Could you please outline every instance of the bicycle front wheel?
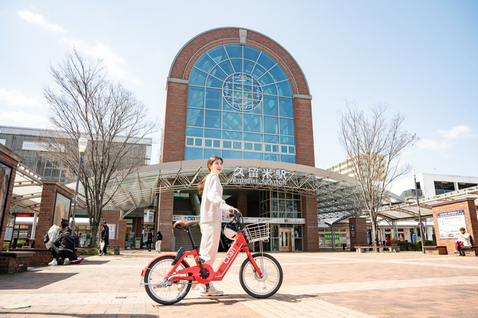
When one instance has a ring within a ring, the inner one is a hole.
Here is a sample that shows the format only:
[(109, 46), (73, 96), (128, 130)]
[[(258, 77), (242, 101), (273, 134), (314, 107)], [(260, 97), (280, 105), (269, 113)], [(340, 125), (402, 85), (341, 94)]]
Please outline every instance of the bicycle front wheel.
[[(192, 283), (190, 280), (170, 281), (166, 279), (168, 273), (172, 267), (172, 263), (176, 257), (172, 256), (165, 256), (155, 260), (146, 271), (144, 278), (146, 284), (145, 287), (147, 293), (154, 301), (164, 305), (170, 305), (180, 301), (187, 295), (191, 288)], [(183, 261), (178, 266), (177, 270), (179, 270), (190, 267), (187, 263)]]
[(275, 294), (279, 289), (282, 283), (283, 277), (282, 269), (278, 261), (270, 255), (266, 254), (254, 254), (252, 256), (262, 273), (262, 277), (259, 277), (250, 259), (249, 258), (244, 261), (241, 267), (239, 274), (240, 282), (243, 289), (250, 295), (256, 298), (266, 298)]

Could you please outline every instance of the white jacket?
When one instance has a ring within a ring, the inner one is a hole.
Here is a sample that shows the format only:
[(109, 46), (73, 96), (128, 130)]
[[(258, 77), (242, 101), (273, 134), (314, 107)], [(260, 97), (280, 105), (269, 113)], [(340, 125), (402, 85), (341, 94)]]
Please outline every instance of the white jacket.
[(228, 216), (229, 212), (228, 212), (231, 207), (222, 199), (223, 189), (221, 185), (220, 180), (218, 174), (210, 173), (206, 178), (206, 180), (202, 196), (200, 219), (200, 223), (217, 222), (222, 222), (222, 216)]
[(49, 230), (48, 233), (49, 239), (47, 243), (46, 244), (46, 248), (51, 249), (53, 245), (53, 244), (57, 237), (59, 232), (59, 227), (55, 225), (52, 225)]
[(459, 233), (457, 240), (459, 242), (463, 242), (463, 246), (471, 246), (471, 237), (469, 233), (464, 233), (466, 234)]

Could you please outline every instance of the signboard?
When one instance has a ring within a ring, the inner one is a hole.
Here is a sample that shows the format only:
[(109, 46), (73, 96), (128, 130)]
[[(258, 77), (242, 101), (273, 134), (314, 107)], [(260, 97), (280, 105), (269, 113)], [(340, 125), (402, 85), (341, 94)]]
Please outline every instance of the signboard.
[(107, 224), (107, 225), (109, 228), (109, 239), (113, 240), (117, 237), (115, 235), (116, 233), (116, 224)]
[[(327, 241), (331, 241), (332, 239), (332, 234), (330, 233), (325, 233), (325, 240)], [(335, 236), (335, 240), (337, 243), (340, 239), (340, 237), (339, 233), (335, 233), (334, 236)]]
[(458, 210), (456, 211), (437, 213), (437, 218), (439, 233), (439, 237), (442, 239), (448, 239), (457, 238), (460, 233), (459, 229), (462, 227), (466, 229), (466, 222), (464, 210)]
[(57, 192), (56, 196), (54, 212), (53, 224), (55, 225), (59, 225), (61, 224), (61, 220), (64, 219), (69, 220), (71, 201), (72, 200), (63, 195), (58, 192)]
[(286, 179), (286, 170), (282, 169), (263, 168), (251, 167), (236, 167), (234, 171), (233, 178), (231, 183), (236, 184), (248, 184), (267, 185), (284, 186), (287, 184)]
[(15, 222), (15, 216), (11, 214), (8, 217), (6, 226), (5, 235), (4, 241), (10, 241), (12, 240), (14, 224)]
[(64, 145), (58, 144), (52, 144), (51, 146), (47, 143), (43, 142), (31, 141), (23, 141), (22, 150), (46, 151), (57, 151), (64, 152), (65, 148)]
[[(273, 224), (305, 224), (305, 219), (301, 218), (262, 218), (248, 217), (244, 217), (243, 220), (244, 223), (250, 223), (267, 222)], [(200, 216), (182, 215), (173, 215), (173, 221), (180, 221), (178, 220), (187, 221), (193, 221), (200, 222)], [(223, 223), (227, 223), (232, 220), (223, 217)]]

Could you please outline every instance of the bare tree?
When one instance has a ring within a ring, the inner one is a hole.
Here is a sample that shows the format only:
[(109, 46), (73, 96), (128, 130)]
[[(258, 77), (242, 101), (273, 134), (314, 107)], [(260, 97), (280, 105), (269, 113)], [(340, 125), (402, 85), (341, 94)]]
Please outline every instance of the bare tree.
[(378, 210), (389, 198), (388, 186), (398, 177), (407, 173), (410, 169), (409, 165), (400, 166), (399, 156), (406, 147), (414, 144), (418, 139), (416, 135), (400, 129), (405, 117), (399, 114), (388, 120), (385, 116), (387, 105), (380, 104), (372, 108), (372, 115), (370, 119), (366, 118), (363, 111), (359, 110), (354, 102), (346, 101), (347, 112), (340, 112), (340, 141), (347, 153), (348, 160), (358, 184), (357, 199), (365, 208), (371, 221), (374, 241), (374, 246), (379, 244), (377, 222)]
[[(103, 208), (109, 203), (111, 196), (106, 195), (107, 186), (114, 175), (117, 188), (124, 177), (136, 167), (145, 164), (146, 160), (144, 156), (145, 152), (140, 143), (141, 139), (156, 130), (157, 124), (149, 118), (144, 104), (136, 99), (133, 93), (127, 90), (120, 83), (114, 83), (107, 79), (107, 71), (100, 60), (95, 61), (83, 58), (76, 50), (66, 55), (66, 59), (57, 67), (50, 67), (50, 72), (57, 88), (57, 92), (46, 86), (43, 94), (50, 106), (50, 121), (58, 130), (54, 137), (50, 137), (46, 140), (51, 148), (57, 151), (49, 152), (50, 160), (63, 163), (72, 174), (76, 176), (78, 172), (79, 153), (78, 148), (78, 139), (82, 137), (88, 139), (88, 144), (82, 162), (80, 180), (86, 200), (86, 207), (92, 231), (91, 245), (96, 246), (96, 237), (101, 219)], [(118, 189), (112, 189), (113, 194)]]

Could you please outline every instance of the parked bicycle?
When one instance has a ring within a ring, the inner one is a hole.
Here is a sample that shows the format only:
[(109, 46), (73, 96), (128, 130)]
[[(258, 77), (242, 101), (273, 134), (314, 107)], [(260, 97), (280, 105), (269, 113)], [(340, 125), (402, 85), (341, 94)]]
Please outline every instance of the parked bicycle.
[[(239, 278), (242, 288), (250, 295), (257, 298), (266, 298), (275, 294), (279, 289), (282, 283), (283, 277), (282, 269), (278, 261), (270, 255), (263, 253), (262, 242), (268, 241), (270, 232), (269, 223), (255, 223), (244, 226), (241, 221), (242, 216), (239, 212), (232, 215), (232, 221), (226, 225), (224, 231), (226, 235), (234, 240), (222, 261), (217, 271), (207, 264), (199, 257), (199, 248), (195, 244), (190, 232), (190, 227), (196, 225), (197, 221), (178, 221), (174, 224), (174, 228), (185, 230), (188, 234), (193, 251), (187, 251), (182, 247), (178, 250), (177, 255), (161, 255), (152, 260), (143, 270), (141, 274), (142, 278), (140, 284), (144, 286), (148, 295), (156, 302), (166, 305), (170, 305), (180, 301), (187, 295), (191, 288), (192, 284), (208, 284), (212, 281), (221, 281), (241, 251), (245, 252), (247, 257), (240, 267)], [(260, 252), (255, 254), (250, 253), (247, 243), (260, 242)], [(185, 257), (192, 256), (195, 262), (195, 266), (190, 266)]]

